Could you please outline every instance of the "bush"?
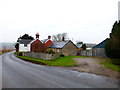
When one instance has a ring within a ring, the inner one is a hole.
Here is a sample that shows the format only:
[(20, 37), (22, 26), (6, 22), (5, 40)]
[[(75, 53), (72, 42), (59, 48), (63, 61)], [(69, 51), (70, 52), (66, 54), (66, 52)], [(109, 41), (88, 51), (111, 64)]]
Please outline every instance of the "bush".
[(112, 59), (112, 63), (115, 65), (120, 65), (120, 59)]
[[(110, 37), (107, 42), (105, 47), (105, 51), (107, 56), (108, 57), (114, 60), (115, 59), (120, 59), (120, 21), (118, 22), (116, 21), (113, 26), (112, 30), (110, 34)], [(113, 62), (114, 62), (114, 61), (113, 60)], [(116, 61), (115, 60), (115, 62), (116, 62)]]
[(22, 56), (23, 54), (23, 52), (18, 52), (18, 56)]
[(62, 54), (61, 53), (60, 57), (64, 57), (66, 55)]
[(18, 56), (18, 52), (14, 52), (14, 54)]
[(107, 56), (108, 57), (112, 59), (120, 59), (120, 49), (113, 43), (111, 39), (108, 39), (106, 44), (105, 47), (105, 52)]
[(46, 53), (53, 54), (54, 54), (56, 53), (52, 50), (47, 50)]
[(86, 44), (83, 44), (82, 47), (83, 50), (86, 50), (87, 47)]

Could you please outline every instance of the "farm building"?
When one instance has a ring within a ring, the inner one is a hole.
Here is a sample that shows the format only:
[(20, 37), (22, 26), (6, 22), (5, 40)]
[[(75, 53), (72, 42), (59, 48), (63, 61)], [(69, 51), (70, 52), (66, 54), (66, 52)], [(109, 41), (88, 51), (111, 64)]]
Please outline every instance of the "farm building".
[(105, 39), (105, 40), (93, 47), (93, 56), (103, 57), (107, 57), (105, 53), (105, 46), (108, 39)]
[(51, 49), (55, 52), (63, 54), (66, 56), (75, 55), (77, 55), (77, 46), (70, 40), (66, 41), (56, 42), (52, 42), (54, 43), (48, 48)]

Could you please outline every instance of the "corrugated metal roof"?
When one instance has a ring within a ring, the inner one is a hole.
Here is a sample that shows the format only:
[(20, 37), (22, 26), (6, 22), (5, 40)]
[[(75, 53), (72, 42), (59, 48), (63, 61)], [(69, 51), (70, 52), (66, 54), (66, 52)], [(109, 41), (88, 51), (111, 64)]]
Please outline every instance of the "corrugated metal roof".
[(57, 42), (53, 42), (53, 44), (48, 48), (63, 48), (70, 40), (69, 41), (65, 41)]
[(83, 44), (76, 44), (77, 48), (81, 48)]
[(43, 39), (45, 40), (41, 40), (41, 41), (43, 44), (47, 42), (49, 39)]
[(105, 40), (93, 47), (94, 48), (105, 48), (105, 46), (107, 42), (108, 39), (105, 39)]
[(92, 48), (97, 45), (95, 44), (89, 43), (85, 43), (88, 48)]

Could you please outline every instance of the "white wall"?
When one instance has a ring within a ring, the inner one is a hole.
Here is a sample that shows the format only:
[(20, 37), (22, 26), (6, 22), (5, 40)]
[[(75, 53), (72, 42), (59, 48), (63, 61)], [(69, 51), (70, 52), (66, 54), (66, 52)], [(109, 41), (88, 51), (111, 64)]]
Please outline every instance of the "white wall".
[(19, 51), (24, 51), (25, 52), (30, 51), (30, 44), (27, 45), (27, 47), (24, 47), (24, 44), (19, 44)]

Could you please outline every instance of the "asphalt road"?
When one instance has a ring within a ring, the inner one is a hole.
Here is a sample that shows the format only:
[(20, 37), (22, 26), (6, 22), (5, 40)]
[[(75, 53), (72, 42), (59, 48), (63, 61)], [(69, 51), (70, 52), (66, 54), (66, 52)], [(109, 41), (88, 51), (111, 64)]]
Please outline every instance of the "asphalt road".
[(118, 82), (117, 80), (106, 77), (101, 76), (93, 74), (84, 73), (80, 73), (76, 71), (65, 69), (57, 67), (48, 66), (38, 65), (23, 61), (20, 59), (16, 58), (13, 54), (13, 52), (9, 52), (11, 53), (7, 53), (1, 56), (0, 57), (1, 59), (2, 57), (2, 88), (118, 88)]

